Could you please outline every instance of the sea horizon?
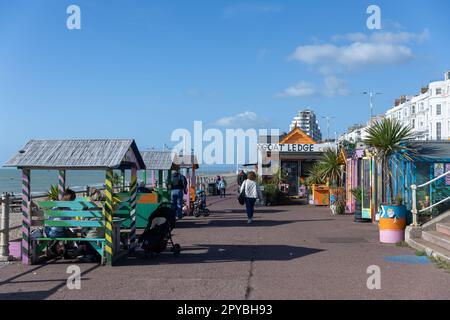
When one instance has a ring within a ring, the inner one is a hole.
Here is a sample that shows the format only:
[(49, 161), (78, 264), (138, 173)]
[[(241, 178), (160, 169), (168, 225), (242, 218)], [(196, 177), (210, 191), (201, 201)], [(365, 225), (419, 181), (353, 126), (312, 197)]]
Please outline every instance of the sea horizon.
[[(84, 189), (87, 186), (103, 186), (105, 179), (105, 171), (89, 170), (68, 170), (66, 174), (66, 185), (76, 191)], [(58, 180), (58, 171), (54, 170), (31, 170), (31, 193), (42, 193), (48, 191), (51, 185), (56, 185)], [(21, 172), (19, 169), (9, 168), (0, 168), (0, 193), (9, 192), (7, 193), (18, 194), (21, 192)], [(208, 176), (213, 176), (223, 174), (230, 174), (236, 172), (236, 168), (229, 165), (205, 165), (197, 170), (197, 175)], [(143, 177), (142, 172), (138, 172), (138, 180), (142, 181)], [(126, 172), (126, 180), (130, 181), (130, 173)], [(148, 182), (150, 178), (148, 174)]]

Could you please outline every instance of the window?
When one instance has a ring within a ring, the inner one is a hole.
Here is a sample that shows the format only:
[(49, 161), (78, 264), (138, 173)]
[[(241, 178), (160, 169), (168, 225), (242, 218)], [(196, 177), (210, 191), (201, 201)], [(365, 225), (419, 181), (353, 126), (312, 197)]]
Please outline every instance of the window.
[(415, 119), (412, 119), (411, 124), (412, 128), (415, 128)]
[(440, 88), (436, 88), (436, 95), (441, 95), (442, 93), (442, 89)]
[(420, 111), (423, 111), (424, 109), (424, 104), (425, 103), (421, 102), (420, 107)]
[(438, 122), (436, 124), (436, 140), (441, 140), (441, 124), (442, 123)]
[(442, 105), (438, 104), (436, 106), (436, 115), (441, 115), (441, 106)]
[(411, 108), (411, 114), (415, 114), (415, 105), (412, 105)]
[(407, 110), (405, 107), (404, 112), (404, 117), (408, 116), (407, 115)]

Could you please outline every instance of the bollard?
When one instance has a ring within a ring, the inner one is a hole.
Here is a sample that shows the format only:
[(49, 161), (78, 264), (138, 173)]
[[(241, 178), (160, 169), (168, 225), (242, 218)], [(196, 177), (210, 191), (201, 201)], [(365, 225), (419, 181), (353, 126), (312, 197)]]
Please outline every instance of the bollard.
[(411, 187), (412, 193), (412, 209), (413, 221), (412, 225), (415, 227), (419, 226), (418, 225), (418, 219), (417, 200), (417, 187), (416, 185), (412, 185)]
[(2, 213), (0, 219), (0, 230), (1, 228), (0, 237), (0, 261), (3, 262), (9, 261), (9, 200), (10, 198), (8, 193), (4, 193), (2, 196)]

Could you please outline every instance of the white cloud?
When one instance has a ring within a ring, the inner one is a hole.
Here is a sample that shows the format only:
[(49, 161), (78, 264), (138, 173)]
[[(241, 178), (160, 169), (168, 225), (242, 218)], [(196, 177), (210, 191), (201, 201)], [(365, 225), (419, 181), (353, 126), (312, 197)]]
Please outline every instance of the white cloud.
[(230, 128), (244, 128), (242, 129), (251, 128), (263, 128), (268, 126), (269, 121), (258, 116), (255, 112), (250, 111), (246, 111), (233, 116), (231, 116), (222, 118), (214, 122), (214, 126), (215, 125), (219, 127)]
[(345, 67), (350, 69), (369, 65), (382, 65), (403, 63), (413, 57), (411, 49), (405, 46), (387, 43), (373, 43), (355, 42), (349, 45), (339, 46), (328, 44), (299, 46), (290, 57), (290, 60), (296, 60), (313, 65)]
[(343, 80), (331, 75), (329, 75), (324, 78), (324, 82), (320, 90), (316, 89), (315, 85), (309, 82), (305, 81), (301, 81), (296, 84), (292, 86), (287, 88), (277, 95), (279, 97), (298, 97), (321, 96), (331, 97), (334, 96), (345, 96), (350, 94), (350, 90), (348, 88), (347, 83)]
[(239, 15), (244, 14), (255, 14), (253, 13), (261, 14), (265, 14), (278, 13), (283, 11), (283, 7), (279, 5), (271, 4), (257, 4), (239, 3), (241, 4), (232, 5), (224, 9), (223, 14), (224, 18), (232, 18)]
[(419, 33), (413, 33), (404, 31), (392, 32), (381, 31), (369, 34), (359, 33), (350, 33), (342, 35), (334, 35), (331, 39), (332, 42), (328, 43), (305, 45), (298, 46), (295, 51), (289, 56), (289, 60), (294, 60), (302, 62), (309, 65), (316, 65), (320, 74), (328, 75), (347, 70), (376, 65), (395, 65), (405, 63), (413, 58), (413, 51), (410, 45), (413, 43), (420, 44), (427, 40), (430, 36), (429, 31), (426, 29)]
[(278, 96), (285, 97), (302, 97), (311, 96), (316, 94), (316, 90), (312, 84), (308, 82), (304, 81), (301, 81), (296, 84), (292, 86), (287, 88), (282, 92), (278, 94)]

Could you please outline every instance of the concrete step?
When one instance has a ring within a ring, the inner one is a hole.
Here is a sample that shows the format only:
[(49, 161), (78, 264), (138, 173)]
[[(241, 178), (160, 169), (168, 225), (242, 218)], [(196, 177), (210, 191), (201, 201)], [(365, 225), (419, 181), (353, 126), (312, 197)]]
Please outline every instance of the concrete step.
[(450, 251), (450, 236), (448, 236), (442, 233), (435, 231), (423, 231), (422, 234), (422, 239), (430, 242), (438, 246), (445, 248), (445, 249)]
[(436, 231), (440, 233), (442, 233), (448, 236), (450, 236), (450, 223), (437, 223), (436, 226)]
[(425, 251), (427, 255), (435, 258), (439, 258), (444, 260), (450, 263), (450, 250), (448, 250), (442, 247), (436, 245), (430, 242), (420, 238), (412, 238), (407, 241), (410, 246), (417, 250), (421, 251)]

